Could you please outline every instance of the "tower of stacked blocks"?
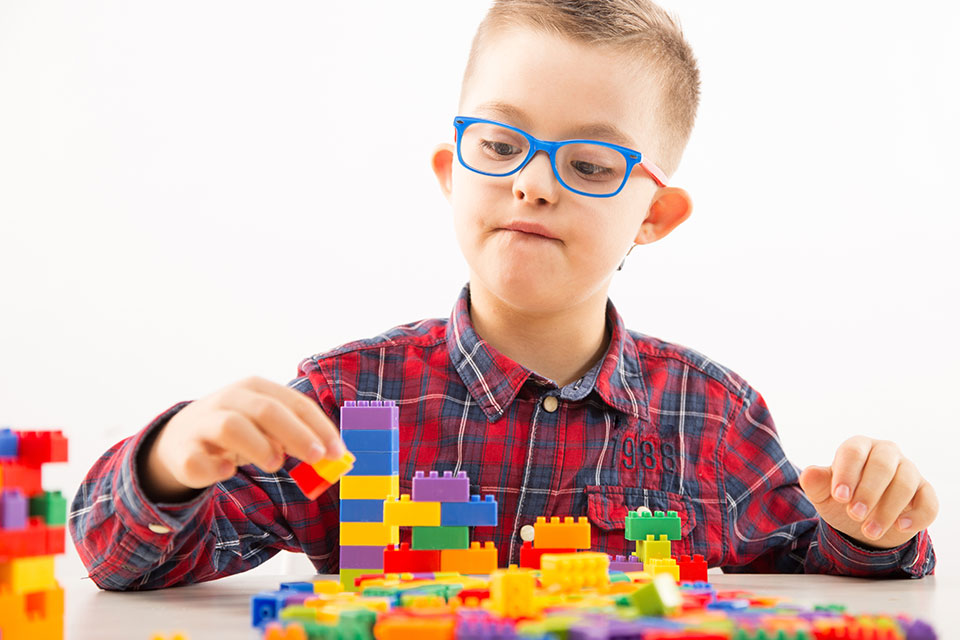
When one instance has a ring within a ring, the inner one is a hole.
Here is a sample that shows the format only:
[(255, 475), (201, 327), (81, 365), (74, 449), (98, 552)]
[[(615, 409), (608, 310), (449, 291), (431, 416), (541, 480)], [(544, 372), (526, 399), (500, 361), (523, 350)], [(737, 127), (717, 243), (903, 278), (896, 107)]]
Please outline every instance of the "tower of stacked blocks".
[(664, 574), (671, 575), (675, 580), (684, 582), (707, 581), (707, 564), (703, 556), (698, 554), (692, 557), (685, 555), (675, 558), (671, 554), (671, 542), (681, 540), (681, 521), (676, 511), (659, 511), (651, 512), (647, 509), (628, 512), (625, 522), (625, 536), (627, 540), (636, 542), (636, 550), (630, 560), (618, 557), (614, 567), (618, 570), (629, 570), (629, 565), (638, 563), (642, 566), (642, 570), (653, 576)]
[(4, 640), (49, 640), (63, 638), (64, 595), (54, 576), (54, 555), (64, 553), (66, 511), (66, 501), (60, 492), (46, 492), (42, 490), (41, 469), (46, 462), (67, 462), (67, 442), (61, 431), (15, 431), (0, 428), (0, 637)]

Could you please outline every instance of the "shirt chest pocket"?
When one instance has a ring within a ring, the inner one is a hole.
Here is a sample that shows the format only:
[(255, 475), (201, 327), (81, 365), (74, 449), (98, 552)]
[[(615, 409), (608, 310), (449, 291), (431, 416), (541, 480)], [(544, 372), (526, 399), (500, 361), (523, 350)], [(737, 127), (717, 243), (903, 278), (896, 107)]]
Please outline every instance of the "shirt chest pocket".
[(696, 511), (691, 500), (683, 495), (666, 491), (618, 486), (588, 486), (584, 488), (587, 495), (587, 514), (592, 527), (592, 549), (614, 555), (628, 555), (636, 550), (636, 543), (625, 539), (625, 522), (628, 512), (644, 506), (652, 511), (675, 511), (681, 521), (681, 540), (672, 542), (670, 555), (677, 556), (690, 553), (690, 549), (703, 548), (696, 540), (702, 529), (697, 527)]

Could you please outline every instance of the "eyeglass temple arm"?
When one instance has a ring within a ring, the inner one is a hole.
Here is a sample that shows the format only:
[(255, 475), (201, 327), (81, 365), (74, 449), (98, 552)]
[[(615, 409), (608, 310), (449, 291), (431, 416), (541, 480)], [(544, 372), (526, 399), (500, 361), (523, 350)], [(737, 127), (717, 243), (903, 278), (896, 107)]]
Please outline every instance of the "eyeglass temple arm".
[(642, 160), (639, 164), (654, 180), (661, 187), (666, 187), (667, 178), (663, 171), (658, 167), (652, 163)]

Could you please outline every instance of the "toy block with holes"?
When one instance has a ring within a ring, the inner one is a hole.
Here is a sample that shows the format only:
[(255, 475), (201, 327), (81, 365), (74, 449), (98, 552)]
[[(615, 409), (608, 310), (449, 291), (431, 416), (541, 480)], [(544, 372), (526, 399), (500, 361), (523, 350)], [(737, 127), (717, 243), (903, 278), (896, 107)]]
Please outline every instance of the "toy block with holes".
[(636, 551), (634, 555), (643, 563), (647, 562), (651, 559), (662, 559), (671, 557), (671, 541), (667, 539), (667, 535), (660, 535), (658, 540), (652, 534), (647, 536), (645, 540), (636, 542)]
[(474, 541), (470, 543), (470, 549), (441, 549), (440, 572), (456, 572), (462, 574), (490, 574), (497, 570), (498, 554), (493, 542), (488, 541), (484, 543)]
[(652, 513), (647, 509), (627, 512), (625, 526), (625, 536), (628, 541), (641, 541), (646, 540), (647, 536), (652, 535), (658, 538), (662, 535), (666, 535), (669, 540), (674, 541), (681, 539), (681, 522), (676, 511), (656, 511)]
[(64, 593), (54, 576), (54, 556), (64, 552), (65, 527), (67, 506), (61, 491), (43, 491), (41, 479), (43, 464), (67, 461), (67, 440), (60, 431), (18, 431), (0, 428), (0, 636), (4, 640), (49, 640), (63, 638)]
[(645, 572), (654, 577), (663, 574), (670, 575), (674, 581), (679, 582), (680, 578), (678, 565), (676, 559), (672, 558), (652, 558), (644, 563), (644, 568)]
[(416, 471), (412, 483), (412, 497), (413, 501), (440, 502), (470, 502), (469, 481), (466, 472), (459, 472), (455, 477), (451, 471), (444, 471), (442, 477), (435, 471), (431, 471), (425, 476), (423, 471)]
[(409, 572), (413, 573), (430, 572), (437, 572), (441, 570), (441, 550), (423, 550), (411, 549), (409, 543), (401, 543), (397, 549), (393, 544), (383, 550), (383, 573), (400, 573)]
[(469, 502), (441, 502), (440, 526), (497, 526), (497, 505), (493, 495), (485, 495), (482, 502), (479, 495), (470, 495)]
[(609, 571), (618, 571), (626, 573), (643, 571), (643, 566), (639, 559), (634, 553), (628, 556), (617, 555), (610, 558), (609, 567)]
[(418, 527), (422, 526), (433, 527), (441, 526), (441, 502), (412, 501), (409, 494), (403, 494), (397, 499), (391, 495), (383, 504), (383, 521), (388, 524), (405, 527)]
[(586, 517), (575, 518), (571, 517), (552, 517), (548, 520), (544, 517), (538, 517), (534, 525), (534, 537), (533, 544), (534, 548), (570, 548), (578, 550), (590, 549), (591, 543), (590, 525)]
[(678, 561), (679, 569), (679, 580), (682, 582), (708, 582), (707, 572), (708, 567), (703, 555), (695, 554), (692, 557), (688, 555), (681, 555)]
[(551, 587), (563, 592), (578, 591), (585, 587), (605, 587), (609, 582), (609, 558), (607, 554), (595, 552), (580, 552), (564, 554), (546, 554), (541, 557), (540, 581), (544, 588), (551, 591)]

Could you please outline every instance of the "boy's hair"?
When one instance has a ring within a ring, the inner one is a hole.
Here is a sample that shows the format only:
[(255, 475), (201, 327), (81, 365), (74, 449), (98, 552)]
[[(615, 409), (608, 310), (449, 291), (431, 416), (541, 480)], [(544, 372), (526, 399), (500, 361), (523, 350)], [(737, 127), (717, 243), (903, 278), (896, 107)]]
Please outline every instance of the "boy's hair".
[(480, 54), (491, 35), (512, 27), (534, 28), (551, 35), (565, 37), (580, 43), (608, 46), (624, 54), (628, 63), (638, 62), (645, 63), (645, 71), (661, 92), (656, 117), (660, 129), (657, 136), (658, 150), (638, 150), (652, 156), (658, 153), (657, 163), (669, 176), (675, 171), (692, 130), (699, 100), (699, 71), (691, 47), (684, 39), (679, 23), (662, 8), (648, 0), (495, 0), (479, 26), (472, 44), (462, 82), (461, 97)]

